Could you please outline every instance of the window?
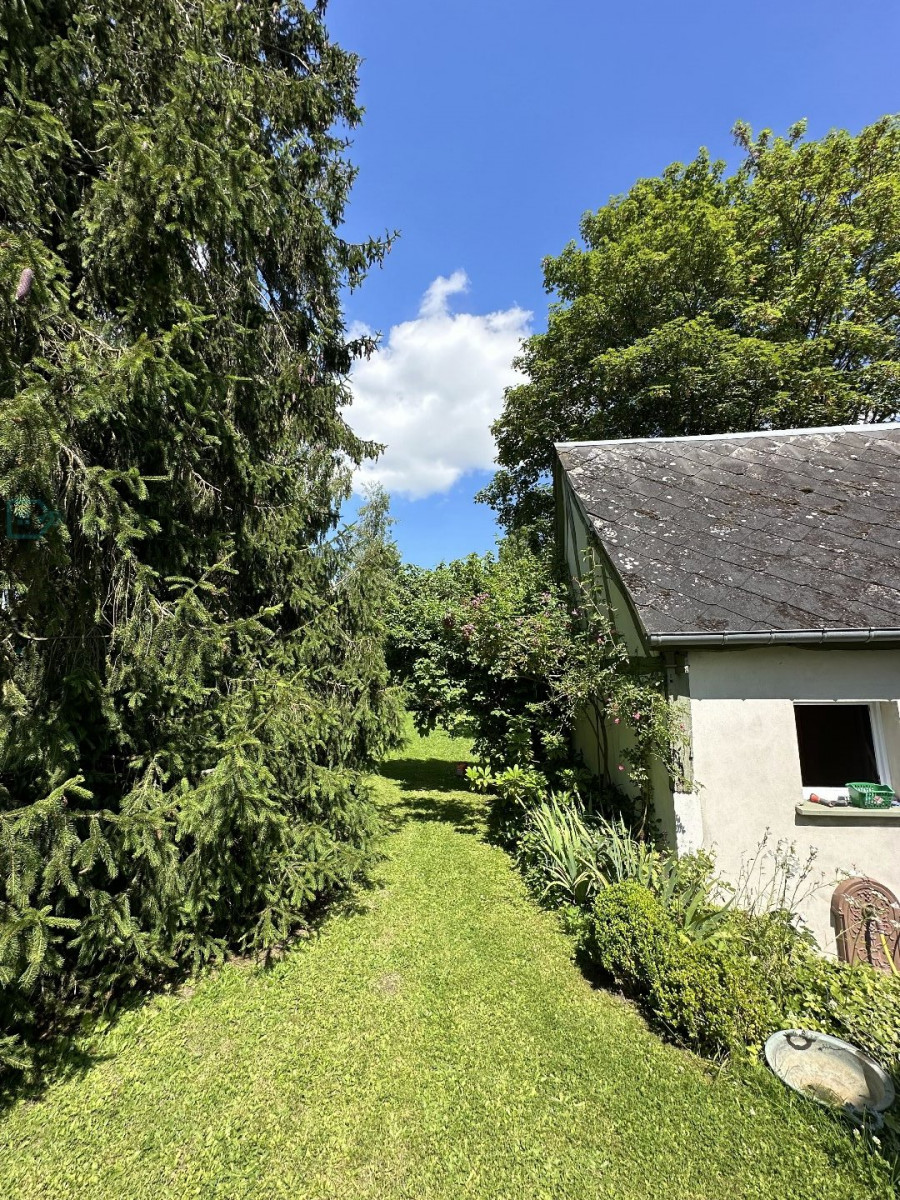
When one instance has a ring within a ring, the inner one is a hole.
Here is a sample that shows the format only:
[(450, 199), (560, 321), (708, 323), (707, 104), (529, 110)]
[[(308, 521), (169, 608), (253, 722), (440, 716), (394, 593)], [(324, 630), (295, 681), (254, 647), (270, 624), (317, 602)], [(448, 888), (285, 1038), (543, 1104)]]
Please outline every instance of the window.
[(828, 704), (794, 704), (802, 782), (805, 795), (812, 791), (824, 795), (834, 794), (843, 790), (849, 781), (865, 781), (890, 783), (883, 750), (878, 705), (832, 703)]

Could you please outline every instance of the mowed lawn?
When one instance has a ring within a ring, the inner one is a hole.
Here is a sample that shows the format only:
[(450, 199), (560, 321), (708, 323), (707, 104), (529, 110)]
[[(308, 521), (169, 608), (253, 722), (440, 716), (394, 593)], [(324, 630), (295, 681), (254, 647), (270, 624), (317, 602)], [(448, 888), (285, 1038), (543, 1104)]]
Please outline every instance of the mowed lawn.
[(830, 1117), (788, 1093), (761, 1069), (738, 1078), (662, 1042), (623, 999), (591, 987), (570, 960), (571, 946), (553, 918), (530, 901), (506, 854), (483, 841), (483, 804), (460, 786), (451, 764), (467, 755), (467, 744), (435, 735), (412, 743), (386, 764), (377, 785), (389, 832), (372, 887), (362, 892), (355, 909), (332, 917), (318, 934), (267, 973), (236, 963), (179, 995), (168, 995), (127, 1014), (93, 1045), (93, 1060), (80, 1074), (51, 1085), (40, 1100), (17, 1103), (0, 1121), (0, 1197), (37, 1199), (171, 1197), (421, 1200), (585, 1200), (597, 1197), (688, 1200), (887, 1198), (893, 1194), (883, 1166)]

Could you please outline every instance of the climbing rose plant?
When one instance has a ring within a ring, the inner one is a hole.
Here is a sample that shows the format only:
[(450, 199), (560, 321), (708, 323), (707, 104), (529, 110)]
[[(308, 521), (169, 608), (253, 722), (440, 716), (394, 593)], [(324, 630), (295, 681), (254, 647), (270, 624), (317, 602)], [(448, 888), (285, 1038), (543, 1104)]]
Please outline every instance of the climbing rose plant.
[(613, 785), (627, 786), (645, 811), (650, 803), (650, 772), (657, 760), (681, 783), (681, 732), (677, 715), (668, 701), (661, 671), (633, 672), (621, 637), (587, 581), (575, 590), (557, 580), (549, 561), (515, 537), (502, 542), (498, 557), (476, 555), (429, 570), (407, 566), (402, 574), (390, 623), (389, 662), (406, 687), (407, 701), (419, 728), (470, 729), (485, 772), (475, 777), (485, 784), (499, 780), (522, 804), (556, 786), (594, 787), (573, 754), (572, 738), (579, 714), (593, 724), (602, 747), (605, 727), (621, 725), (628, 748), (609, 767)]

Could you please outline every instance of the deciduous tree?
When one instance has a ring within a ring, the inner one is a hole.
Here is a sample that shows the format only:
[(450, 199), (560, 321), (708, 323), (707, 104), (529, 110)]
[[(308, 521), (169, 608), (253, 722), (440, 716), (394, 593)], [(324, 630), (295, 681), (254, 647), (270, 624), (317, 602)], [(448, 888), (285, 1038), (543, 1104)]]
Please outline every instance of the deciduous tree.
[(527, 340), (518, 364), (529, 379), (507, 391), (503, 412), (494, 427), (501, 470), (483, 494), (509, 530), (546, 521), (549, 506), (548, 479), (554, 441), (685, 435), (889, 420), (900, 411), (900, 118), (885, 117), (855, 136), (838, 130), (817, 141), (804, 140), (805, 124), (795, 124), (786, 137), (756, 136), (741, 122), (734, 131), (746, 158), (733, 175), (703, 150), (691, 164), (673, 164), (659, 178), (645, 179), (580, 222), (583, 245), (572, 244), (544, 263), (545, 286), (555, 297), (546, 331)]

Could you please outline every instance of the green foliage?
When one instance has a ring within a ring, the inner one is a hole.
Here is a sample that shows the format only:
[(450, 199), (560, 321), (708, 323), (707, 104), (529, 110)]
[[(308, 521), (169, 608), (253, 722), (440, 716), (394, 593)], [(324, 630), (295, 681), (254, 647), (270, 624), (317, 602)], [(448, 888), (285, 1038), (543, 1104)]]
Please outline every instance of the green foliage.
[(643, 882), (638, 871), (595, 889), (585, 916), (570, 916), (569, 925), (588, 957), (640, 999), (672, 1035), (704, 1053), (716, 1055), (757, 1049), (767, 1035), (783, 1025), (821, 1030), (857, 1044), (896, 1074), (900, 1071), (900, 977), (859, 964), (853, 966), (819, 955), (809, 935), (797, 930), (789, 911), (752, 912), (714, 903), (716, 886), (708, 859), (688, 857), (674, 862), (662, 859), (650, 882)]
[(879, 1061), (893, 1069), (900, 1079), (900, 977), (881, 973), (863, 964), (851, 965), (824, 958), (807, 950), (796, 956), (788, 999), (790, 1012), (798, 1025), (824, 1030), (860, 1046)]
[(577, 807), (552, 797), (528, 811), (526, 827), (519, 848), (519, 857), (527, 875), (540, 889), (542, 896), (581, 907), (587, 905), (603, 882), (599, 876), (594, 831), (589, 828)]
[[(678, 774), (680, 735), (660, 671), (636, 674), (602, 604), (594, 601), (589, 584), (583, 584), (574, 607), (567, 587), (557, 582), (547, 558), (533, 553), (520, 538), (503, 540), (497, 556), (472, 557), (428, 570), (408, 566), (402, 573), (392, 614), (389, 660), (397, 677), (405, 682), (408, 704), (420, 731), (442, 726), (470, 729), (486, 769), (472, 774), (473, 784), (496, 794), (498, 826), (508, 832), (520, 825), (525, 811), (552, 789), (588, 792), (598, 784), (572, 762), (571, 740), (578, 715), (590, 710), (601, 720), (622, 721), (632, 730), (633, 746), (627, 753), (628, 779), (648, 809), (650, 763), (656, 759)], [(631, 806), (618, 792), (611, 809)]]
[[(364, 772), (390, 739), (397, 720), (382, 653), (384, 599), (397, 557), (385, 538), (385, 500), (376, 497), (357, 529), (334, 532), (353, 466), (373, 450), (354, 436), (342, 417), (349, 364), (371, 345), (345, 339), (340, 288), (359, 283), (387, 245), (345, 243), (337, 232), (353, 176), (341, 128), (357, 124), (356, 59), (328, 41), (319, 5), (246, 3), (43, 3), (21, 0), (0, 13), (0, 498), (21, 508), (39, 500), (61, 517), (39, 540), (0, 539), (0, 1016), (11, 1037), (45, 1028), (109, 994), (179, 966), (221, 957), (227, 947), (268, 953), (289, 937), (313, 903), (346, 884), (365, 861), (374, 822)], [(24, 1062), (22, 1043), (2, 1042), (8, 1061)]]
[(758, 1047), (775, 1026), (776, 1015), (762, 975), (729, 941), (695, 942), (682, 934), (672, 915), (649, 889), (633, 882), (621, 882), (602, 890), (596, 898), (588, 947), (600, 966), (633, 993), (642, 998), (655, 1018), (676, 1038), (706, 1054), (745, 1053), (749, 1047)]
[(518, 856), (526, 875), (544, 897), (550, 897), (561, 903), (584, 907), (589, 905), (600, 889), (624, 880), (635, 881), (646, 887), (656, 887), (664, 870), (664, 857), (649, 844), (636, 838), (621, 816), (613, 820), (585, 812), (576, 798), (565, 794), (561, 797), (554, 795), (527, 811), (524, 833), (518, 846)]
[(660, 852), (647, 842), (636, 838), (620, 815), (616, 819), (599, 821), (595, 841), (595, 852), (598, 864), (598, 873), (606, 885), (627, 881), (635, 882), (652, 890), (659, 886), (665, 867), (666, 860)]
[(664, 856), (654, 890), (682, 932), (689, 940), (699, 943), (708, 943), (731, 936), (730, 918), (734, 895), (722, 903), (723, 883), (714, 875), (714, 864), (710, 855), (703, 850), (679, 856), (670, 853)]
[(542, 898), (578, 908), (588, 909), (601, 889), (622, 882), (636, 883), (656, 895), (682, 935), (695, 943), (711, 942), (731, 935), (731, 899), (724, 904), (718, 902), (722, 884), (715, 878), (711, 857), (703, 852), (678, 857), (637, 837), (621, 815), (611, 819), (585, 809), (577, 794), (563, 793), (552, 795), (527, 809), (524, 830), (517, 848), (518, 860), (529, 883)]
[(780, 1024), (796, 1024), (829, 1032), (860, 1045), (882, 1062), (900, 1066), (900, 977), (880, 974), (863, 965), (852, 967), (818, 955), (809, 936), (795, 929), (791, 912), (783, 908), (752, 912), (733, 907), (734, 895), (724, 905), (711, 858), (703, 853), (676, 858), (637, 839), (622, 819), (612, 820), (585, 811), (577, 797), (565, 794), (548, 798), (530, 809), (517, 853), (527, 881), (542, 897), (562, 906), (569, 931), (577, 937), (588, 957), (640, 999), (673, 1036), (705, 1054), (745, 1053), (757, 1047)]
[(704, 151), (690, 164), (673, 164), (658, 178), (640, 180), (627, 193), (581, 219), (582, 247), (571, 242), (559, 256), (544, 260), (545, 288), (556, 296), (546, 331), (527, 340), (518, 364), (529, 378), (508, 390), (503, 412), (494, 427), (501, 470), (483, 494), (509, 530), (537, 525), (548, 533), (548, 478), (554, 441), (683, 435), (891, 420), (900, 404), (900, 118), (885, 117), (855, 136), (835, 130), (819, 141), (805, 141), (802, 122), (781, 139), (737, 125), (734, 132), (747, 157), (734, 176)]
[(600, 988), (587, 988), (570, 961), (570, 945), (553, 918), (530, 903), (505, 854), (482, 841), (486, 803), (455, 777), (453, 764), (470, 756), (471, 746), (438, 733), (411, 741), (385, 763), (376, 785), (390, 833), (378, 872), (384, 884), (368, 904), (339, 912), (265, 973), (234, 961), (196, 981), (196, 988), (173, 989), (82, 1035), (79, 1047), (92, 1063), (8, 1109), (0, 1126), (0, 1195), (14, 1199), (135, 1200), (139, 1197), (366, 1200), (500, 1200), (508, 1197), (637, 1200), (759, 1200), (894, 1200), (888, 1169), (817, 1106), (803, 1104), (766, 1072), (712, 1071), (694, 1056), (661, 1041), (629, 1006)]

